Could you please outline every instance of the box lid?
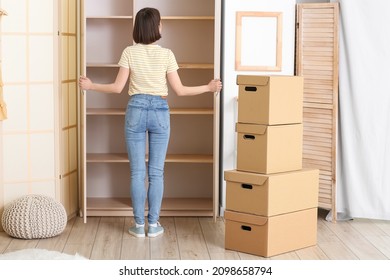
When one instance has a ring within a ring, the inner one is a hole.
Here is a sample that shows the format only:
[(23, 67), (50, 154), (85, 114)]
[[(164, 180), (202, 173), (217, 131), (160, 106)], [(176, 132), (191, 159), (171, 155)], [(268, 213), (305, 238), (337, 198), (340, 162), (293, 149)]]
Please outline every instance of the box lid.
[(225, 219), (228, 220), (244, 223), (261, 226), (265, 225), (268, 221), (268, 217), (250, 214), (249, 214), (227, 210), (225, 210), (224, 215)]
[(267, 129), (267, 125), (252, 124), (236, 123), (236, 132), (250, 134), (254, 134), (261, 135), (266, 133)]
[(269, 176), (270, 175), (265, 175), (257, 173), (243, 172), (236, 170), (229, 170), (224, 172), (224, 179), (227, 181), (243, 183), (257, 185), (261, 186), (262, 185), (268, 180)]
[(249, 75), (237, 75), (236, 82), (237, 85), (247, 85), (264, 86), (268, 85), (271, 81), (272, 80), (277, 80), (284, 79), (282, 80), (289, 79), (297, 79), (299, 78), (303, 83), (303, 76), (285, 75), (275, 75), (269, 76)]
[(255, 85), (264, 86), (268, 84), (269, 82), (270, 77), (268, 76), (264, 76), (246, 75), (237, 75), (237, 79), (236, 81), (237, 85)]

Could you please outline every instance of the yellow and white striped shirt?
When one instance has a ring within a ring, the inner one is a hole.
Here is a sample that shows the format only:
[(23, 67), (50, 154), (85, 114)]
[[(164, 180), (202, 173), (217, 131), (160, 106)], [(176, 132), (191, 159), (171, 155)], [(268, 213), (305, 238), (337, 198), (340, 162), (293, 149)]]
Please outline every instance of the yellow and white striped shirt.
[(134, 44), (136, 45), (126, 47), (123, 52), (119, 62), (119, 66), (130, 69), (129, 90), (129, 95), (140, 94), (147, 94), (164, 96), (168, 95), (168, 91), (166, 74), (175, 71), (179, 69), (177, 62), (173, 53), (170, 49), (164, 48), (158, 45), (152, 44), (147, 45), (141, 44)]

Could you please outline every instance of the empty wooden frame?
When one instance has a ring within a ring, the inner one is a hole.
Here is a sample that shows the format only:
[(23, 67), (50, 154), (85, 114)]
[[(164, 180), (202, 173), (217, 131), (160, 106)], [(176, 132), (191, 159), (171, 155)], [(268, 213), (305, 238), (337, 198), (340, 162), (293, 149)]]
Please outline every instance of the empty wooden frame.
[(237, 12), (236, 17), (236, 52), (235, 69), (239, 71), (281, 71), (282, 59), (282, 13), (278, 12)]

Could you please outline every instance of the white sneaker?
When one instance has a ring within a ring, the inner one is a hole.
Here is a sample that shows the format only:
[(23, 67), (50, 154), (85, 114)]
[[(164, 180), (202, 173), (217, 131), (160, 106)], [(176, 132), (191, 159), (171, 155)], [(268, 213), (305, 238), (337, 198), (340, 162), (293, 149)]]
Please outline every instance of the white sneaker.
[(150, 226), (149, 224), (148, 229), (148, 237), (156, 237), (164, 233), (164, 229), (158, 221), (157, 226)]
[(145, 237), (145, 231), (144, 226), (138, 227), (135, 225), (131, 227), (128, 230), (129, 234), (131, 234), (133, 236), (141, 238), (141, 237)]

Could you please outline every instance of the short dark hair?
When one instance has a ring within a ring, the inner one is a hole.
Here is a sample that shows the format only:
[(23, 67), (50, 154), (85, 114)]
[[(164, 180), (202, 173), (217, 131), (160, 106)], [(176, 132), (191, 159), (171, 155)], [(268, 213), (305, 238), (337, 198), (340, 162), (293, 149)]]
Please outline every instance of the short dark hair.
[(137, 43), (146, 44), (150, 44), (155, 42), (161, 38), (159, 27), (161, 19), (160, 13), (157, 9), (148, 7), (140, 10), (136, 15), (133, 31), (133, 40)]

